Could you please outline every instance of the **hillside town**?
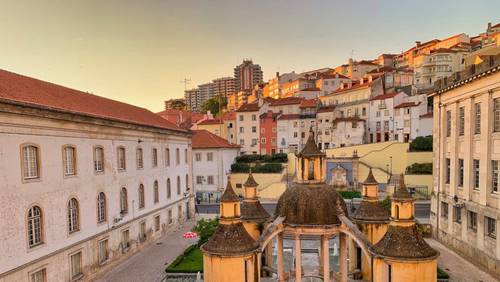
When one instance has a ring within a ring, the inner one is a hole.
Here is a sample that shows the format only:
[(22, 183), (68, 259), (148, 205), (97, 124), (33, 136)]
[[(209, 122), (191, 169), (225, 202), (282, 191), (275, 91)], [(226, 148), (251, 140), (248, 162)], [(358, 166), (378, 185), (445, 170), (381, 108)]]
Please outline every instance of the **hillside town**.
[(486, 23), (477, 34), (460, 33), (425, 41), (408, 42), (408, 48), (396, 54), (381, 50), (376, 58), (345, 58), (342, 65), (326, 65), (307, 71), (272, 72), (271, 76), (253, 59), (245, 58), (226, 74), (190, 88), (190, 80), (184, 79), (184, 96), (171, 94), (159, 103), (164, 110), (157, 112), (96, 94), (0, 68), (0, 231), (0, 282), (95, 281), (249, 282), (408, 281), (500, 281), (500, 115), (500, 23)]

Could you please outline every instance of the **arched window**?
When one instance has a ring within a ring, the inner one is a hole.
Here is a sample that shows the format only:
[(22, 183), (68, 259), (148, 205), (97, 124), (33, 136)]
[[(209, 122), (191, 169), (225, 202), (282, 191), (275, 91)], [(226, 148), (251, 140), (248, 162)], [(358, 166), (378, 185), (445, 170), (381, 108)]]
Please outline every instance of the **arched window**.
[(395, 205), (395, 215), (396, 219), (399, 219), (399, 205)]
[(189, 178), (188, 174), (186, 174), (185, 179), (186, 192), (187, 191), (189, 191), (190, 190), (189, 185)]
[(139, 207), (140, 209), (145, 207), (145, 201), (144, 188), (143, 184), (140, 184), (139, 187), (139, 192), (138, 190), (139, 196)]
[(97, 219), (98, 223), (100, 223), (106, 221), (106, 198), (104, 192), (100, 192), (98, 195), (97, 200)]
[(68, 176), (75, 175), (76, 175), (76, 151), (75, 147), (71, 146), (65, 146), (63, 149), (63, 159), (64, 175)]
[(167, 180), (167, 199), (170, 199), (171, 197), (171, 182), (169, 177)]
[(158, 203), (159, 201), (159, 194), (158, 181), (155, 180), (154, 183), (154, 203)]
[(79, 211), (78, 202), (75, 198), (71, 198), (69, 202), (68, 203), (68, 228), (70, 233), (75, 232), (79, 230)]
[(169, 148), (166, 148), (165, 151), (165, 166), (170, 166), (170, 152)]
[(180, 176), (177, 176), (177, 195), (180, 195), (181, 193), (181, 181)]
[(102, 147), (98, 146), (94, 147), (94, 171), (97, 172), (104, 172), (104, 152)]
[(42, 212), (39, 206), (34, 206), (29, 209), (27, 217), (28, 237), (28, 241), (29, 247), (33, 247), (42, 244), (43, 242), (42, 234), (43, 234)]
[(128, 213), (128, 200), (127, 191), (125, 187), (124, 186), (121, 190), (120, 195), (120, 211), (122, 215)]
[(117, 160), (118, 170), (125, 170), (126, 168), (126, 152), (124, 147), (118, 147), (117, 150)]
[(35, 179), (40, 177), (40, 165), (39, 150), (37, 146), (31, 145), (27, 145), (22, 147), (22, 159), (23, 175), (23, 179)]
[(176, 165), (179, 165), (180, 163), (180, 152), (179, 148), (176, 148)]

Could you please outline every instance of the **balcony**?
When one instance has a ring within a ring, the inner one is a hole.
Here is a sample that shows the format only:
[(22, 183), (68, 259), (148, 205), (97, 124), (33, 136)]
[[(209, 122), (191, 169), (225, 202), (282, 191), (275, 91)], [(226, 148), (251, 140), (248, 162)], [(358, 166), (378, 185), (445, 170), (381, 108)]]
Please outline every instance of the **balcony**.
[(381, 103), (378, 105), (378, 109), (380, 110), (387, 109), (387, 105), (385, 103)]

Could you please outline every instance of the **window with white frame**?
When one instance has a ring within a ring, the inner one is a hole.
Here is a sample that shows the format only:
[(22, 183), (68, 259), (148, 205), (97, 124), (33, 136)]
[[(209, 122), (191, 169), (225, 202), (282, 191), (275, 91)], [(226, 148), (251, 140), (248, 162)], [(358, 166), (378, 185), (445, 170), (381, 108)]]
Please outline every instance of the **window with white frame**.
[(79, 226), (79, 209), (78, 202), (75, 198), (71, 198), (68, 203), (68, 227), (69, 233), (72, 233), (78, 231), (80, 227)]
[(125, 170), (126, 168), (126, 152), (124, 147), (118, 147), (117, 150), (117, 154), (118, 170)]
[(106, 220), (106, 198), (104, 192), (100, 192), (98, 195), (97, 200), (97, 222), (100, 223), (105, 222)]
[(494, 124), (494, 128), (493, 128), (495, 132), (500, 132), (500, 98), (497, 98), (493, 100), (494, 107), (493, 111)]
[(208, 175), (207, 181), (209, 185), (213, 185), (214, 183), (214, 176), (210, 175), (209, 177)]
[(158, 155), (157, 150), (158, 149), (154, 148), (152, 150), (152, 165), (153, 167), (157, 167), (158, 165)]
[(448, 218), (449, 208), (448, 203), (444, 202), (441, 202), (441, 216), (445, 218)]
[(128, 200), (127, 189), (124, 187), (123, 187), (120, 192), (120, 213), (123, 215), (127, 213), (128, 213)]
[(104, 151), (102, 147), (98, 146), (95, 146), (97, 147), (94, 147), (93, 158), (94, 156), (94, 171), (97, 172), (103, 172), (104, 170)]
[(202, 154), (200, 153), (195, 153), (195, 160), (198, 162), (200, 162), (202, 158)]
[(63, 149), (63, 159), (64, 175), (67, 176), (76, 175), (76, 149), (72, 146), (65, 146)]
[(37, 206), (34, 206), (29, 209), (28, 214), (27, 220), (28, 236), (28, 244), (30, 248), (37, 246), (43, 243), (43, 230), (42, 213), (41, 208)]
[(492, 160), (492, 192), (494, 193), (498, 193), (499, 189), (499, 178), (500, 174), (499, 165), (500, 161), (498, 160)]
[(446, 158), (445, 163), (445, 170), (446, 168), (445, 175), (445, 184), (449, 184), (450, 183), (451, 175), (451, 162), (449, 158)]
[(481, 132), (481, 103), (476, 103), (474, 106), (475, 111), (474, 114), (475, 116), (474, 121), (475, 119), (474, 126), (474, 133), (476, 134), (480, 134)]
[(473, 170), (474, 186), (474, 190), (479, 190), (480, 180), (480, 160), (474, 159), (473, 162)]
[(203, 176), (196, 176), (196, 183), (198, 184), (202, 184), (203, 180)]
[(446, 111), (446, 137), (450, 137), (451, 135), (451, 111)]
[(45, 268), (38, 270), (30, 274), (30, 282), (47, 282), (47, 273)]
[(158, 216), (155, 216), (154, 221), (154, 229), (155, 231), (159, 231), (160, 229), (160, 215), (156, 215)]
[(477, 213), (472, 211), (468, 211), (468, 228), (474, 231), (475, 233), (477, 230)]
[(142, 169), (143, 167), (143, 152), (142, 148), (137, 148), (136, 151), (136, 159), (137, 167), (138, 169)]
[(485, 234), (490, 237), (492, 238), (496, 238), (496, 221), (498, 221), (494, 218), (489, 217), (485, 216)]
[(130, 233), (128, 229), (122, 231), (122, 236), (121, 241), (122, 249), (125, 249), (129, 247), (130, 246), (130, 242), (129, 237), (130, 239)]
[(71, 276), (72, 280), (75, 280), (79, 278), (83, 275), (82, 270), (82, 255), (81, 251), (70, 256), (71, 272)]
[(464, 183), (464, 159), (458, 159), (458, 186), (463, 187)]
[(154, 183), (153, 187), (154, 191), (153, 196), (154, 194), (154, 203), (158, 203), (159, 201), (159, 185), (157, 180), (155, 180)]
[(139, 205), (139, 209), (141, 209), (145, 207), (145, 198), (144, 185), (142, 184), (139, 185), (138, 193)]
[(207, 155), (207, 161), (213, 161), (213, 152), (208, 152)]
[(465, 112), (464, 107), (460, 107), (459, 110), (459, 135), (462, 136), (464, 135), (465, 129)]
[(40, 177), (39, 168), (40, 170), (39, 152), (39, 148), (33, 145), (27, 145), (22, 147), (23, 167), (23, 179), (35, 179)]

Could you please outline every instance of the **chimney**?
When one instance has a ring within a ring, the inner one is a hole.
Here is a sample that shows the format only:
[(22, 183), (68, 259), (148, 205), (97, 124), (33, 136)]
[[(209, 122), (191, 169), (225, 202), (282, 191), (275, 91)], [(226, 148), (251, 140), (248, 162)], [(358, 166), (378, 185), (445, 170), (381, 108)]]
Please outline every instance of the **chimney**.
[(491, 30), (492, 24), (490, 21), (487, 26), (487, 32), (489, 32)]
[(373, 77), (371, 76), (372, 75), (368, 76), (368, 81), (370, 84), (373, 80)]
[(354, 64), (353, 63), (353, 59), (351, 58), (349, 58), (348, 63), (350, 65)]
[(279, 72), (276, 72), (276, 77), (279, 78), (280, 74)]
[(416, 47), (420, 47), (421, 43), (421, 41), (416, 41), (415, 44), (416, 42)]

